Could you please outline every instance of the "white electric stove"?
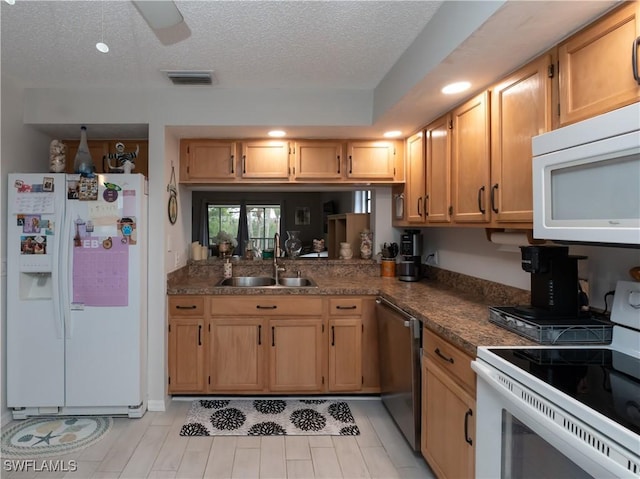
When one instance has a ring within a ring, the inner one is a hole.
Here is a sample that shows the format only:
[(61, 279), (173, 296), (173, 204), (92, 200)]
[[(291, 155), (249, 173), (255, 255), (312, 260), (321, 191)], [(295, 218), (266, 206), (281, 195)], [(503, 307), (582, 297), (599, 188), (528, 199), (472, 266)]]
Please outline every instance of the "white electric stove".
[(640, 477), (640, 283), (618, 281), (610, 320), (614, 323), (611, 343), (606, 345), (537, 346), (531, 347), (479, 347), (472, 368), (477, 372), (476, 463), (476, 477), (498, 478), (559, 477)]

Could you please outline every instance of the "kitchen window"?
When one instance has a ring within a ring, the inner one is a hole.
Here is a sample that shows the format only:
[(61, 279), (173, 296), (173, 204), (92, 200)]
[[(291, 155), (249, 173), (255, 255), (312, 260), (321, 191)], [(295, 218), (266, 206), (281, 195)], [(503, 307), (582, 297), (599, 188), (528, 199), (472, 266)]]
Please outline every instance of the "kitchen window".
[(217, 244), (217, 236), (222, 230), (238, 240), (238, 245), (234, 254), (241, 254), (245, 249), (248, 242), (253, 241), (254, 246), (262, 250), (266, 248), (273, 248), (273, 238), (279, 227), (282, 207), (278, 204), (268, 204), (264, 205), (254, 204), (233, 204), (229, 205), (215, 204), (207, 204), (208, 234), (209, 244)]

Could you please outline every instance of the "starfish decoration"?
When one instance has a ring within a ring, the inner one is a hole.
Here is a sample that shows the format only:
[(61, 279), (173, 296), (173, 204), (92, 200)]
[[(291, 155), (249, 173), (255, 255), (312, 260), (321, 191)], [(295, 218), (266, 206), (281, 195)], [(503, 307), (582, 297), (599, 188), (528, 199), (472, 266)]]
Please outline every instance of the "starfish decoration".
[(34, 436), (39, 439), (33, 446), (34, 446), (42, 442), (46, 442), (47, 445), (50, 445), (50, 440), (56, 437), (58, 437), (58, 435), (52, 436), (53, 431), (51, 431), (44, 436)]

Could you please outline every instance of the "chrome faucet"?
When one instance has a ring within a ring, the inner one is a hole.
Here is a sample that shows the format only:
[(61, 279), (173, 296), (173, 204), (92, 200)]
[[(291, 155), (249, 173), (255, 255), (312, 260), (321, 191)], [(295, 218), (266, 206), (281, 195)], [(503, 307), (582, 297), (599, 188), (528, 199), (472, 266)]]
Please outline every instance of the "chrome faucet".
[(285, 267), (278, 264), (278, 258), (281, 254), (280, 247), (280, 236), (277, 231), (274, 236), (274, 252), (273, 261), (274, 277), (276, 284), (278, 284), (279, 278), (279, 273), (285, 271), (286, 269)]

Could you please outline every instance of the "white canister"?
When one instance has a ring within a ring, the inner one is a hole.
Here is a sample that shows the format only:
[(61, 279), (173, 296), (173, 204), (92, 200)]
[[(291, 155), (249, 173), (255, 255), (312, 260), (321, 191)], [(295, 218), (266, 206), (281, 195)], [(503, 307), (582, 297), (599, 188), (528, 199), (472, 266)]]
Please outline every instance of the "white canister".
[(351, 259), (353, 256), (352, 247), (351, 249), (351, 244), (347, 242), (341, 242), (340, 245), (339, 257), (342, 259)]

